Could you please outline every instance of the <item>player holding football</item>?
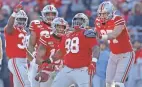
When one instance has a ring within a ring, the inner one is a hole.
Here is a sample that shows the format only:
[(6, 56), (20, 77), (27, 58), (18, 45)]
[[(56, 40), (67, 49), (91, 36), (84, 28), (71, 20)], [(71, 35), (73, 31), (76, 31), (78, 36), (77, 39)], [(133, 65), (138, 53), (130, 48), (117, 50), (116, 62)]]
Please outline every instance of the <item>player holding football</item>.
[(114, 8), (113, 4), (109, 1), (104, 1), (106, 2), (101, 3), (99, 7), (97, 13), (98, 11), (98, 16), (95, 21), (95, 24), (96, 30), (100, 36), (101, 39), (104, 40), (108, 40), (108, 41), (110, 48), (111, 51), (110, 56), (108, 63), (106, 74), (106, 87), (113, 87), (117, 86), (120, 87), (124, 87), (124, 84), (131, 66), (133, 64), (134, 60), (134, 55), (135, 55), (133, 51), (129, 36), (126, 26), (125, 21), (122, 17), (114, 14), (115, 11)]
[(97, 60), (99, 53), (99, 49), (97, 45), (97, 42), (95, 38), (88, 38), (89, 35), (89, 37), (92, 36), (88, 34), (85, 30), (88, 25), (89, 25), (89, 21), (87, 16), (86, 15), (82, 13), (79, 13), (75, 15), (72, 21), (72, 25), (74, 29), (75, 30), (71, 33), (65, 36), (62, 40), (59, 46), (59, 50), (52, 56), (52, 58), (48, 60), (48, 63), (52, 63), (51, 59), (54, 61), (63, 57), (64, 63), (64, 68), (62, 68), (60, 72), (59, 72), (55, 78), (51, 87), (68, 87), (72, 84), (77, 84), (78, 86), (79, 87), (88, 87), (88, 86), (92, 87), (91, 77), (92, 77), (95, 71), (95, 63)]
[(27, 62), (26, 57), (26, 51), (25, 46), (26, 48), (25, 44), (26, 45), (25, 41), (26, 41), (25, 39), (26, 33), (25, 29), (27, 24), (28, 18), (26, 14), (22, 8), (23, 8), (20, 2), (15, 8), (12, 14), (9, 19), (8, 23), (5, 27), (4, 31), (6, 42), (6, 52), (9, 59), (8, 63), (8, 67), (10, 71), (13, 75), (13, 77), (14, 87), (31, 87), (30, 84), (29, 79), (28, 81), (27, 69), (27, 65), (26, 67)]
[(35, 51), (39, 44), (39, 41), (40, 37), (44, 36), (48, 37), (51, 33), (52, 29), (51, 31), (51, 23), (55, 17), (56, 18), (58, 16), (58, 12), (56, 8), (52, 5), (46, 5), (41, 12), (42, 16), (41, 15), (41, 20), (34, 20), (30, 23), (30, 27), (29, 28), (31, 32), (30, 38), (29, 40), (29, 44), (27, 48), (28, 52), (27, 51), (28, 55), (27, 54), (29, 61), (31, 61), (29, 72), (29, 76), (31, 83), (32, 87), (37, 87), (39, 83), (35, 80), (35, 77), (37, 74), (38, 65), (35, 62), (35, 58), (34, 60), (32, 56), (34, 56), (36, 51)]
[[(43, 82), (46, 84), (40, 86), (43, 87), (51, 87), (51, 84), (53, 80), (53, 74), (54, 68), (49, 68), (48, 65), (47, 58), (51, 58), (51, 57), (55, 52), (56, 51), (57, 51), (59, 43), (61, 42), (62, 37), (65, 33), (68, 28), (68, 23), (62, 18), (58, 17), (54, 19), (51, 25), (52, 25), (53, 33), (54, 34), (47, 36), (49, 37), (43, 36), (40, 38), (40, 44), (37, 50), (36, 62), (39, 66), (39, 73), (36, 77), (35, 79), (38, 81), (41, 76), (41, 81), (39, 82)], [(60, 61), (58, 59), (58, 64), (57, 61), (52, 64), (60, 65)]]

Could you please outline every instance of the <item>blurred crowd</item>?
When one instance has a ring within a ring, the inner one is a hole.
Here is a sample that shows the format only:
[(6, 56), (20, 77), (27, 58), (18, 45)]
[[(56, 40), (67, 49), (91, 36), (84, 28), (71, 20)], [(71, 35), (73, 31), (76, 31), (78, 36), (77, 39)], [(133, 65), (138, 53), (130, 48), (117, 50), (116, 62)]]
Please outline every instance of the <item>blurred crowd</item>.
[[(140, 87), (135, 85), (140, 83), (141, 86), (142, 87), (142, 47), (142, 7), (142, 0), (110, 0), (115, 6), (118, 11), (115, 13), (121, 15), (124, 17), (130, 33), (131, 41), (133, 42), (133, 46), (136, 53), (136, 59), (135, 64), (130, 72), (129, 78), (127, 82), (128, 87)], [(72, 19), (75, 14), (81, 12), (85, 13), (89, 18), (90, 20), (90, 27), (94, 27), (94, 19), (96, 18), (97, 14), (97, 9), (100, 3), (106, 0), (23, 0), (24, 9), (28, 15), (29, 19), (29, 24), (31, 20), (32, 20), (40, 18), (41, 12), (40, 12), (43, 7), (48, 4), (52, 4), (57, 8), (59, 12), (59, 16), (64, 17), (69, 23), (71, 26)], [(7, 23), (8, 19), (11, 14), (14, 7), (20, 0), (0, 0), (1, 3), (2, 1), (2, 8), (0, 11), (0, 31), (3, 32), (3, 28)], [(102, 46), (102, 49), (104, 49), (104, 46)], [(106, 45), (108, 44), (100, 43)], [(8, 87), (10, 86), (6, 86), (4, 87)]]

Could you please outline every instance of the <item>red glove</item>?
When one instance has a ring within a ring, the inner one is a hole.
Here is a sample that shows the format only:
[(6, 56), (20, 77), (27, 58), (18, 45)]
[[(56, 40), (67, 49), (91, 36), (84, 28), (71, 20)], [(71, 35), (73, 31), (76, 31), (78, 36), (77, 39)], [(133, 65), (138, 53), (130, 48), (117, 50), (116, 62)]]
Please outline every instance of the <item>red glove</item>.
[(21, 10), (23, 9), (22, 2), (19, 3), (19, 4), (14, 7), (14, 12), (16, 13)]
[(41, 82), (45, 82), (49, 79), (50, 75), (48, 73), (44, 72), (40, 72), (35, 78), (35, 80)]
[(88, 67), (88, 74), (92, 76), (93, 76), (96, 70), (96, 63), (95, 62), (91, 62), (89, 66)]

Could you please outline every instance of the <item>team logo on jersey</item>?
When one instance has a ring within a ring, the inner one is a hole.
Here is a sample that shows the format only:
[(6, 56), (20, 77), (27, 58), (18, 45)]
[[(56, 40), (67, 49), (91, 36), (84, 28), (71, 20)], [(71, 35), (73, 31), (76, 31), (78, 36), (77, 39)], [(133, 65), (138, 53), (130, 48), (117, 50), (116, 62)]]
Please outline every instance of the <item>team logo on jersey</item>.
[(101, 25), (98, 21), (96, 24), (99, 28)]
[(37, 28), (42, 28), (42, 25), (38, 25)]
[(54, 47), (54, 42), (53, 41), (49, 41), (48, 44), (50, 47)]

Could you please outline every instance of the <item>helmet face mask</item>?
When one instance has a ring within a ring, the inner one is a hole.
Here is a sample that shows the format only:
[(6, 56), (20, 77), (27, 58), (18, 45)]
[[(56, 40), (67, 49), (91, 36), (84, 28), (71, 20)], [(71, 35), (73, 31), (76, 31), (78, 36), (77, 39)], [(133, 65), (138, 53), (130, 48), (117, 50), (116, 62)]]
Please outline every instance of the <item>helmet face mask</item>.
[(51, 23), (56, 17), (56, 13), (54, 12), (46, 12), (48, 13), (43, 13), (44, 17), (44, 21), (47, 23)]
[(72, 20), (72, 27), (75, 28), (87, 28), (85, 27), (89, 26), (89, 20), (87, 16), (83, 13), (79, 13), (77, 14), (76, 14)]
[(98, 17), (100, 18), (103, 23), (104, 23), (109, 20), (109, 13), (105, 12), (107, 13), (98, 13)]
[(74, 28), (76, 26), (80, 27), (78, 26), (82, 26), (85, 21), (83, 18), (74, 18), (73, 20), (73, 24)]
[(52, 5), (49, 5), (45, 6), (41, 12), (43, 20), (47, 23), (50, 23), (50, 25), (52, 21), (58, 16), (58, 12), (56, 8)]
[(60, 37), (64, 35), (66, 32), (68, 28), (68, 24), (63, 18), (57, 17), (59, 18), (56, 18), (53, 20), (51, 25), (53, 29), (53, 33)]
[(66, 25), (62, 25), (56, 24), (55, 26), (56, 30), (56, 34), (60, 35), (58, 36), (63, 36), (65, 34), (66, 30)]
[(16, 15), (14, 23), (14, 26), (22, 29), (23, 27), (24, 29), (27, 25), (28, 18), (26, 14), (23, 10), (20, 10)]

